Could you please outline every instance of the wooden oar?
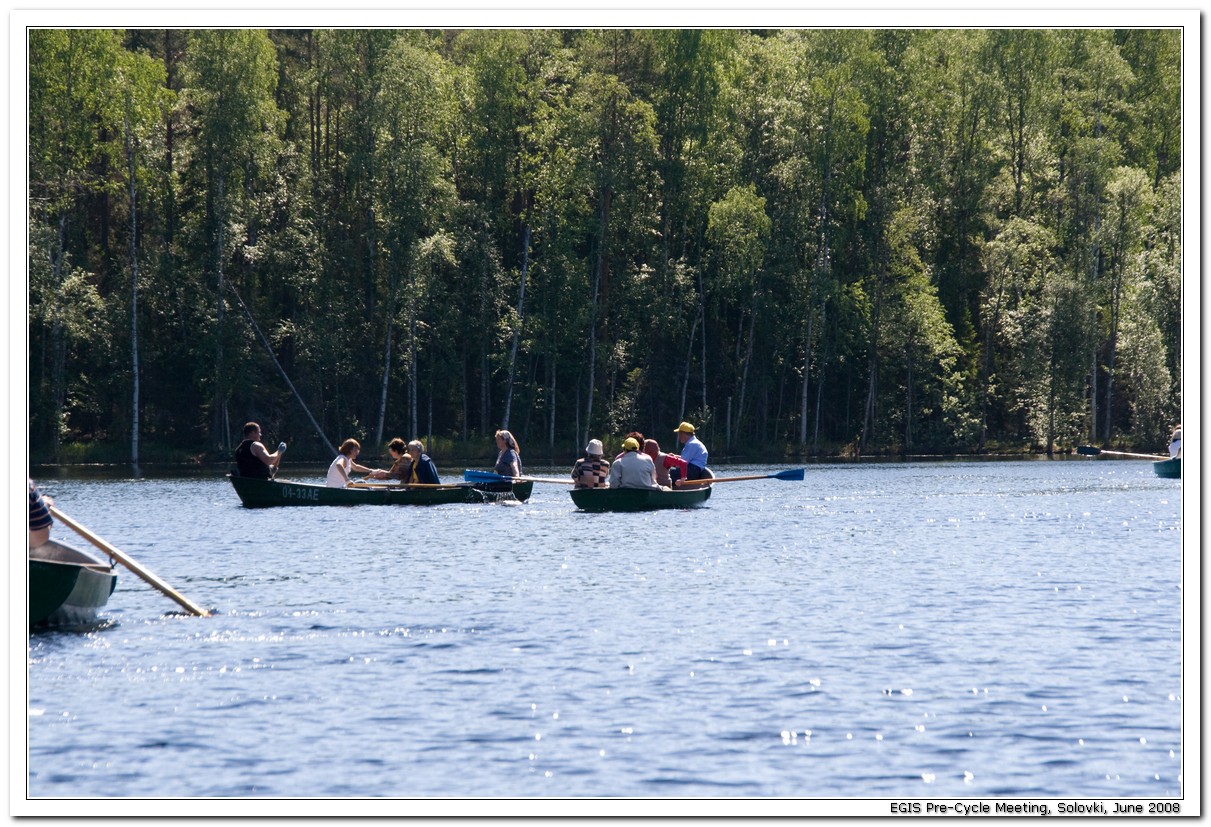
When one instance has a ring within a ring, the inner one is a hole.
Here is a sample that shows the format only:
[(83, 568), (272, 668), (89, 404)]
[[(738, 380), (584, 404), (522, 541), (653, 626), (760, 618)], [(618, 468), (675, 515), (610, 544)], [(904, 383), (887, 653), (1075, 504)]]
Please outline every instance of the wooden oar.
[(451, 489), (471, 487), (469, 483), (430, 484), (416, 483), (376, 483), (361, 481), (351, 481), (346, 487), (353, 488), (375, 490), (401, 490), (417, 488), (424, 489)]
[(270, 480), (274, 481), (277, 471), (279, 470), (282, 457), (287, 446), (284, 441), (279, 444), (277, 453), (278, 455), (277, 461), (274, 465), (270, 472)]
[(53, 517), (66, 525), (115, 560), (121, 563), (143, 580), (196, 616), (206, 617), (211, 616), (210, 612), (194, 604), (150, 571), (142, 566), (127, 555), (64, 514), (55, 507), (51, 507), (50, 512)]
[(1076, 449), (1078, 454), (1089, 456), (1096, 456), (1104, 454), (1109, 455), (1154, 460), (1168, 460), (1170, 457), (1163, 455), (1154, 455), (1124, 452), (1102, 449), (1092, 446), (1080, 446)]
[(517, 477), (505, 476), (491, 472), (487, 472), (468, 469), (464, 471), (464, 479), (470, 482), (479, 483), (506, 482), (524, 482), (547, 483), (569, 485), (575, 485), (575, 480), (569, 480), (523, 476)]
[(677, 487), (683, 487), (693, 485), (705, 485), (717, 483), (766, 479), (771, 479), (803, 481), (805, 469), (788, 469), (773, 474), (761, 475), (728, 477), (678, 481)]

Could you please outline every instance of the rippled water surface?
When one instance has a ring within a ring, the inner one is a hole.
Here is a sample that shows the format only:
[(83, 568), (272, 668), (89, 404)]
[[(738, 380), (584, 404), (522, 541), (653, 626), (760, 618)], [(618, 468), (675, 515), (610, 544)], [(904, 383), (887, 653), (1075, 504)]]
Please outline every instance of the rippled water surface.
[[(525, 505), (244, 509), (224, 479), (47, 480), (59, 508), (125, 551), (216, 616), (197, 619), (125, 572), (97, 630), (31, 634), (28, 653), (29, 797), (930, 797), (1181, 796), (1182, 592), (1181, 482), (1156, 479), (1145, 461), (1071, 460), (810, 466), (804, 482), (768, 480), (719, 484), (704, 509), (624, 515), (578, 513), (563, 486), (539, 484)], [(731, 467), (721, 475), (772, 473), (776, 468)], [(54, 536), (81, 545), (65, 527)]]

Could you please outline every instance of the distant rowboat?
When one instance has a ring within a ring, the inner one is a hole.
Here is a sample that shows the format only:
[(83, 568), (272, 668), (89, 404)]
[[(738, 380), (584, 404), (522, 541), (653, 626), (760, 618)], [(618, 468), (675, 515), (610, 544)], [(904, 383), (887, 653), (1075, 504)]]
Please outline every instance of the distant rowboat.
[(569, 492), (574, 503), (582, 510), (596, 512), (629, 512), (675, 508), (686, 508), (701, 505), (711, 496), (711, 486), (672, 490), (656, 489), (614, 488), (577, 489)]
[(81, 626), (95, 623), (97, 611), (105, 606), (116, 586), (117, 575), (112, 566), (83, 551), (56, 540), (49, 541), (29, 550), (29, 623), (30, 627), (53, 626)]
[(533, 482), (435, 485), (431, 486), (408, 486), (364, 483), (355, 487), (337, 488), (319, 484), (261, 479), (227, 475), (244, 506), (250, 508), (310, 505), (427, 505), (494, 502), (503, 499), (527, 500), (532, 492)]
[(1173, 458), (1153, 462), (1153, 466), (1154, 472), (1157, 477), (1168, 479), (1181, 479), (1181, 457), (1173, 457)]

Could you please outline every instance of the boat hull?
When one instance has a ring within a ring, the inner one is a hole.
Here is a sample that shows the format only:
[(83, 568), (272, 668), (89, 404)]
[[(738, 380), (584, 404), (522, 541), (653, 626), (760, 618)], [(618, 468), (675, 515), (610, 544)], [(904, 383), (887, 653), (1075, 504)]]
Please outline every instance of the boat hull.
[(678, 490), (618, 488), (577, 489), (570, 492), (573, 501), (581, 510), (593, 512), (629, 512), (676, 508), (687, 508), (701, 505), (709, 499), (711, 492), (710, 485)]
[(95, 623), (97, 612), (105, 606), (117, 583), (117, 575), (111, 566), (76, 548), (54, 540), (29, 550), (29, 627), (83, 626)]
[(1153, 466), (1154, 472), (1157, 477), (1168, 479), (1181, 479), (1181, 457), (1175, 457), (1170, 459), (1153, 462)]
[(533, 483), (491, 483), (471, 485), (453, 485), (436, 488), (411, 488), (384, 485), (360, 488), (333, 488), (318, 484), (257, 479), (229, 475), (229, 479), (244, 506), (251, 508), (284, 506), (381, 505), (435, 505), (457, 503), (480, 503), (509, 498), (525, 501), (531, 495)]

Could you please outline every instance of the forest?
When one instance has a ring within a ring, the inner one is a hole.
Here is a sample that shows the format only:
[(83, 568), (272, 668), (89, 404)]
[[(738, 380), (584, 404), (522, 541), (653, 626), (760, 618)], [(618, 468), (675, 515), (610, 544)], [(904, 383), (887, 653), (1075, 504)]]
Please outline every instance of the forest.
[(613, 450), (624, 433), (638, 429), (672, 450), (678, 421), (693, 421), (716, 461), (1068, 451), (1079, 444), (1160, 450), (1181, 413), (1182, 39), (1181, 29), (498, 29), (134, 30), (30, 28), (28, 32), (28, 444), (32, 463), (227, 461), (248, 419), (291, 445), (291, 458), (326, 461), (343, 438), (355, 437), (372, 458), (391, 437), (422, 438), (435, 458), (494, 456), (493, 431), (510, 428), (528, 460), (566, 461), (595, 436)]

